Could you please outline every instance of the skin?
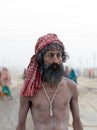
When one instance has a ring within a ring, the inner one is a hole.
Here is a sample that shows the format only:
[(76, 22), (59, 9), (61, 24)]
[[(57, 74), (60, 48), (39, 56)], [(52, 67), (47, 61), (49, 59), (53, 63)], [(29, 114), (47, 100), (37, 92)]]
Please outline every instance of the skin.
[[(49, 102), (44, 92), (43, 88), (40, 89), (37, 94), (32, 97), (20, 97), (20, 104), (19, 115), (19, 119), (18, 124), (16, 130), (26, 130), (25, 123), (26, 125), (26, 120), (29, 109), (30, 109), (32, 115), (34, 127), (34, 130), (68, 130), (68, 124), (70, 111), (70, 109), (72, 114), (73, 120), (73, 129), (76, 130), (83, 130), (82, 124), (80, 120), (79, 110), (78, 101), (78, 92), (76, 84), (72, 81), (66, 78), (62, 77), (61, 81), (60, 82), (58, 92), (57, 92), (53, 102), (53, 108), (54, 116), (52, 117), (50, 116), (49, 111)], [(58, 64), (62, 63), (62, 59), (61, 55), (59, 56), (56, 55), (61, 52), (57, 51), (59, 50), (54, 50), (52, 51), (48, 51), (44, 56), (44, 63), (47, 64), (58, 63)], [(46, 90), (50, 99), (51, 99), (55, 92), (57, 87), (58, 87), (57, 84), (49, 84), (46, 82), (43, 83)], [(52, 57), (51, 53), (55, 54)], [(31, 104), (30, 105), (29, 107), (29, 100)]]

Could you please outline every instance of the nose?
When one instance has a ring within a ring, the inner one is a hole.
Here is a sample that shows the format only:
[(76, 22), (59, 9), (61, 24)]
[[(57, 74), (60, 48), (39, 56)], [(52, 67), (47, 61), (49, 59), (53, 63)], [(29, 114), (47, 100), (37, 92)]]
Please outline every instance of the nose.
[(52, 61), (53, 59), (53, 63), (59, 63), (59, 59), (58, 59), (57, 55), (54, 55)]

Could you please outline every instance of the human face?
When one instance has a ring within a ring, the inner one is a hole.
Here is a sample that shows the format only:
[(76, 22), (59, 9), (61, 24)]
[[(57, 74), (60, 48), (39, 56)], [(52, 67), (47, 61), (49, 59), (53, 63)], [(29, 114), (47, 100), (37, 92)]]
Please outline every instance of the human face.
[(42, 79), (47, 82), (51, 84), (59, 83), (63, 75), (64, 70), (62, 62), (62, 56), (60, 52), (61, 51), (54, 50), (56, 51), (48, 51), (44, 56), (44, 65), (42, 69)]
[(58, 50), (51, 50), (49, 51), (45, 54), (43, 58), (44, 58), (44, 64), (47, 65), (55, 63), (57, 64), (61, 64), (62, 62), (62, 53)]

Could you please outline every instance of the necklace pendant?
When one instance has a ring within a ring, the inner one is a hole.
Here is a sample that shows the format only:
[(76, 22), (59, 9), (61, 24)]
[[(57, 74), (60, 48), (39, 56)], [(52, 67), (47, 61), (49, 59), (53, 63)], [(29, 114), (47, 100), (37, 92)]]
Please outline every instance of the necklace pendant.
[(51, 101), (50, 104), (50, 116), (53, 116), (53, 109)]
[(53, 112), (51, 110), (50, 115), (51, 116), (53, 116)]
[(58, 86), (55, 92), (54, 93), (54, 94), (51, 99), (50, 99), (46, 90), (43, 84), (42, 85), (43, 89), (46, 96), (49, 102), (49, 113), (51, 117), (54, 116), (53, 106), (52, 102), (53, 103), (57, 92), (59, 88), (59, 83)]

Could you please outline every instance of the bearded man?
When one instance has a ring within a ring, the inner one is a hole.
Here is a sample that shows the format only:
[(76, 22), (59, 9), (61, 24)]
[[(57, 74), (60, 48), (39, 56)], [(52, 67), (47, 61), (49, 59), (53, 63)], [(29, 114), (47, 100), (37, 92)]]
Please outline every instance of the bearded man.
[(35, 55), (33, 55), (29, 64), (26, 72), (26, 76), (23, 87), (21, 90), (20, 97), (20, 102), (19, 117), (18, 124), (16, 130), (26, 130), (26, 120), (29, 109), (31, 112), (34, 126), (34, 130), (68, 130), (69, 114), (71, 109), (73, 120), (73, 126), (74, 130), (83, 130), (82, 124), (80, 118), (78, 102), (78, 92), (76, 84), (72, 81), (64, 77), (64, 71), (63, 62), (67, 62), (66, 61), (68, 57), (67, 53), (65, 52), (65, 48), (63, 44), (59, 39), (56, 34), (52, 34), (50, 33), (48, 34), (43, 36), (39, 38), (36, 44), (35, 51)]

